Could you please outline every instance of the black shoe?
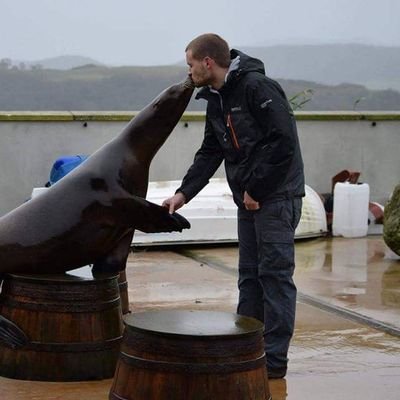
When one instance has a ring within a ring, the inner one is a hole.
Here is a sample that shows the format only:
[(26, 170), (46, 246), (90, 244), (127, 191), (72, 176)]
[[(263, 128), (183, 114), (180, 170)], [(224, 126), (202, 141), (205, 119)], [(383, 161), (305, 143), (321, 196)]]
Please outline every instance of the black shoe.
[(287, 368), (286, 367), (276, 368), (268, 368), (267, 366), (267, 374), (269, 379), (279, 379), (284, 378), (287, 372)]

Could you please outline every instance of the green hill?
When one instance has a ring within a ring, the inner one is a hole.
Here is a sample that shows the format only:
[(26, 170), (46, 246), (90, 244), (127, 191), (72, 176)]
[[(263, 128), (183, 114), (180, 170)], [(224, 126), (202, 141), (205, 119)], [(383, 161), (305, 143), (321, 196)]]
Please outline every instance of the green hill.
[[(40, 69), (30, 70), (21, 70), (14, 68), (0, 68), (0, 110), (6, 111), (15, 110), (25, 111), (56, 110), (90, 110), (94, 111), (109, 110), (140, 110), (165, 88), (174, 83), (184, 79), (188, 68), (181, 66), (149, 67), (108, 67), (92, 65), (88, 65), (67, 70)], [(277, 79), (290, 97), (309, 88), (313, 91), (312, 100), (304, 105), (303, 110), (353, 110), (356, 106), (358, 110), (400, 110), (400, 93), (393, 90), (370, 90), (361, 85), (347, 84), (331, 86), (308, 81)], [(205, 110), (205, 102), (191, 100), (188, 110)]]

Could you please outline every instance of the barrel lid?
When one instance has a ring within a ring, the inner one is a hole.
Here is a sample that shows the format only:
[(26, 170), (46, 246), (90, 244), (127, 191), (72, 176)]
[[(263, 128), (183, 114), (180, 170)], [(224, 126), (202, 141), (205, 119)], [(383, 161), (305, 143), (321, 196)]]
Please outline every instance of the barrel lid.
[(81, 283), (85, 282), (89, 283), (89, 282), (106, 280), (113, 279), (118, 277), (118, 273), (97, 273), (94, 275), (90, 266), (86, 266), (69, 271), (50, 274), (35, 274), (11, 273), (5, 274), (14, 279), (22, 280), (27, 281), (33, 281), (37, 282), (39, 281), (54, 282), (77, 282)]
[(231, 336), (251, 334), (257, 332), (262, 333), (264, 327), (261, 322), (253, 318), (242, 316), (232, 313), (215, 311), (193, 310), (165, 310), (161, 311), (155, 311), (135, 313), (123, 317), (127, 329), (130, 330), (144, 331), (157, 334), (177, 336), (205, 336), (209, 337), (218, 336)]

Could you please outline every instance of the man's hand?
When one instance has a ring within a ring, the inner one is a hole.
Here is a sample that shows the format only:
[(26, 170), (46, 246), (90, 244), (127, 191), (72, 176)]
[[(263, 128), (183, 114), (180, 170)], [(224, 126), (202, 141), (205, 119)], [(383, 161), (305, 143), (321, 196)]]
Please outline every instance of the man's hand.
[(244, 194), (244, 198), (243, 202), (246, 209), (249, 210), (258, 210), (260, 207), (258, 202), (256, 201), (245, 191)]
[(169, 213), (171, 214), (180, 208), (185, 204), (186, 200), (185, 195), (181, 192), (177, 192), (175, 195), (165, 200), (162, 204), (162, 206), (167, 208), (169, 209)]

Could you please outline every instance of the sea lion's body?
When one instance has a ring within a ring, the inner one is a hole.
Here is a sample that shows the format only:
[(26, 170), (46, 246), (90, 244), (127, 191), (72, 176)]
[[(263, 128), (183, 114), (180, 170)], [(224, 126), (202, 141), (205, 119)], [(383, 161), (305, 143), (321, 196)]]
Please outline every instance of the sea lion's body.
[(188, 221), (177, 214), (170, 215), (166, 209), (143, 200), (146, 195), (150, 162), (178, 122), (190, 99), (193, 89), (190, 79), (184, 82), (170, 87), (163, 92), (131, 121), (121, 134), (98, 150), (77, 168), (42, 194), (30, 200), (11, 212), (0, 218), (0, 273), (43, 273), (67, 271), (88, 264), (94, 264), (94, 270), (120, 270), (124, 267), (135, 228), (145, 232), (178, 231), (189, 227)]

